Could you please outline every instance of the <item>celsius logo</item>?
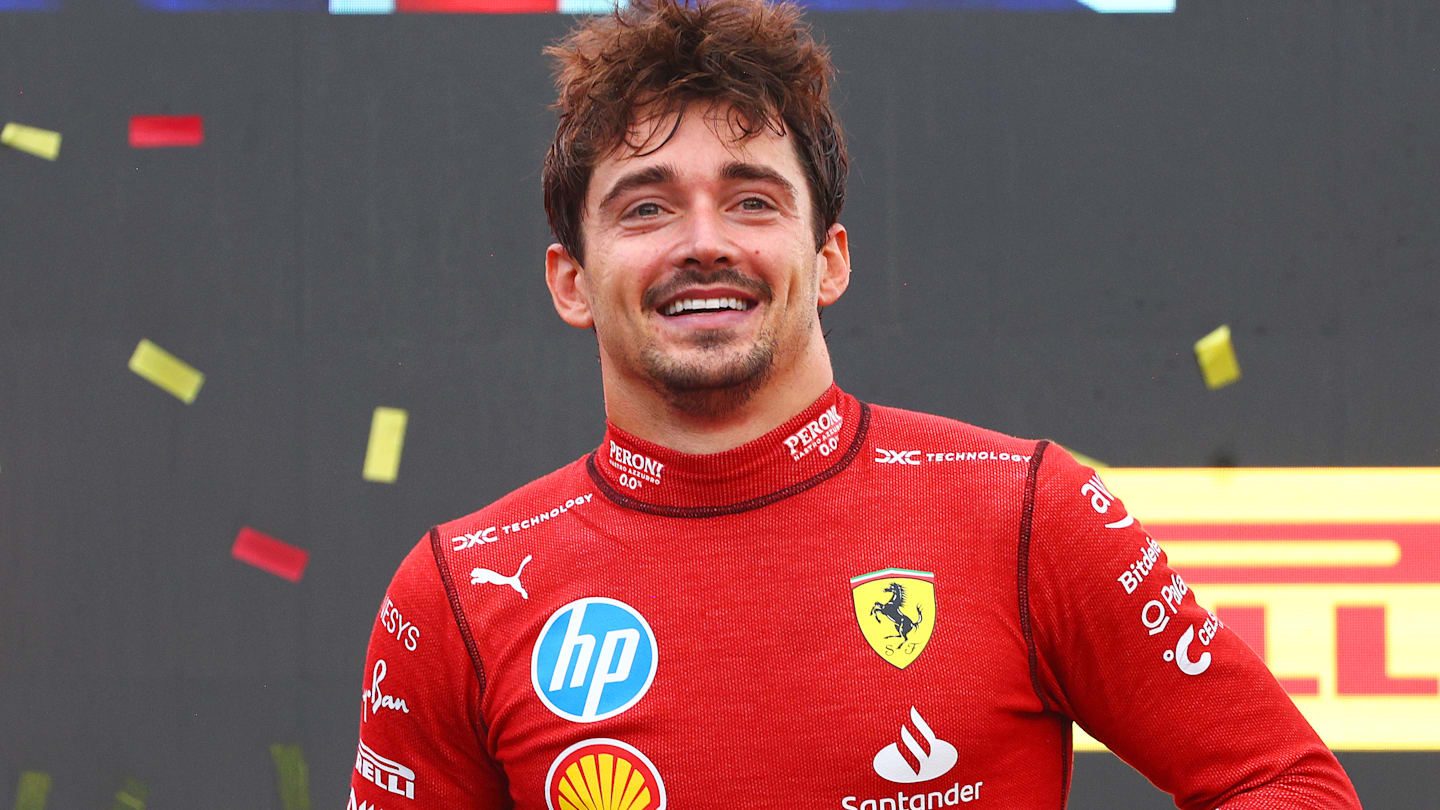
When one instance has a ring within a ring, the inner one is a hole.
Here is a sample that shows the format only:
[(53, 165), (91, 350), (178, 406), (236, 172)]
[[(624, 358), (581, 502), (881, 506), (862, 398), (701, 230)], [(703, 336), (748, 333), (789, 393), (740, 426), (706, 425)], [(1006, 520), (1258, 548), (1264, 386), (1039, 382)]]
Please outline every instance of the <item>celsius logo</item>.
[(615, 599), (592, 597), (574, 601), (555, 611), (541, 630), (532, 655), (532, 684), (541, 701), (556, 715), (574, 722), (587, 723), (609, 718), (627, 710), (644, 696), (652, 684), (658, 661), (656, 638), (647, 621), (633, 608)]
[(882, 464), (896, 464), (917, 466), (921, 464), (920, 458), (922, 454), (919, 450), (901, 451), (893, 451), (880, 448), (876, 448), (877, 455), (874, 462)]
[(958, 760), (958, 750), (951, 744), (938, 738), (913, 706), (910, 711), (910, 720), (925, 742), (924, 747), (918, 742), (908, 726), (902, 724), (900, 736), (905, 748), (903, 754), (897, 743), (891, 743), (874, 756), (873, 766), (877, 774), (888, 781), (907, 784), (931, 780), (942, 776), (954, 767)]
[(664, 810), (666, 803), (665, 789), (657, 769), (645, 755), (630, 745), (615, 739), (595, 738), (574, 744), (561, 753), (550, 766), (546, 781), (546, 797), (548, 810)]

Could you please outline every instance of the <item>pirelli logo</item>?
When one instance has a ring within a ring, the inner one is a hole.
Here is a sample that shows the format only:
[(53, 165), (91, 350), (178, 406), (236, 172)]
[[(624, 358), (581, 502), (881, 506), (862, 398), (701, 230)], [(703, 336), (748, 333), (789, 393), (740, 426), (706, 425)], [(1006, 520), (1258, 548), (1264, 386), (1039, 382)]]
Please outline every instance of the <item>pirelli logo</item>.
[[(1212, 469), (1111, 469), (1104, 471), (1106, 483), (1163, 547), (1171, 563), (1194, 589), (1200, 601), (1257, 651), (1326, 742), (1337, 750), (1440, 750), (1440, 493), (1440, 468)], [(1077, 749), (1098, 751), (1102, 746), (1077, 731)]]

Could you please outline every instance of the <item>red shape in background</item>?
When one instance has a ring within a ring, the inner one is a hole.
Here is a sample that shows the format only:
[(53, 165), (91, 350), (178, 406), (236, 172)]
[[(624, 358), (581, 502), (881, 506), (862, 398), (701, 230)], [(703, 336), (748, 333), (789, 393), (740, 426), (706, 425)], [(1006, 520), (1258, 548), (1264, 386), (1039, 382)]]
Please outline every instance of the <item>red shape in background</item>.
[(554, 13), (558, 11), (558, 0), (396, 0), (395, 8), (396, 12), (411, 13)]
[[(1215, 609), (1221, 621), (1244, 640), (1262, 660), (1266, 660), (1267, 636), (1266, 614), (1264, 606), (1225, 606), (1217, 605)], [(1277, 677), (1278, 681), (1288, 694), (1295, 696), (1311, 696), (1319, 694), (1318, 679), (1314, 677)]]
[(133, 148), (158, 148), (192, 146), (200, 146), (204, 140), (203, 117), (196, 115), (177, 116), (163, 115), (154, 116), (131, 116), (129, 128), (129, 145)]
[(232, 547), (233, 557), (267, 572), (294, 582), (300, 582), (308, 562), (309, 552), (247, 527), (242, 527)]
[(1435, 677), (1397, 677), (1389, 675), (1387, 669), (1386, 610), (1385, 605), (1345, 605), (1336, 607), (1337, 653), (1337, 692), (1341, 695), (1440, 695), (1440, 680)]

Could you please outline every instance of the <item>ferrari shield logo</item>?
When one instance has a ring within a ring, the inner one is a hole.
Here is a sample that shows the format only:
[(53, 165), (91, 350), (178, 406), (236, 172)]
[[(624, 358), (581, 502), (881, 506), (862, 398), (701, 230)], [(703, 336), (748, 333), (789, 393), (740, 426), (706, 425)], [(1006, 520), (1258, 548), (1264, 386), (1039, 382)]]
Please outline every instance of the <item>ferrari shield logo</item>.
[(850, 580), (856, 611), (856, 617), (865, 640), (884, 660), (902, 669), (914, 662), (925, 648), (932, 635), (935, 621), (934, 573), (892, 568), (857, 576)]

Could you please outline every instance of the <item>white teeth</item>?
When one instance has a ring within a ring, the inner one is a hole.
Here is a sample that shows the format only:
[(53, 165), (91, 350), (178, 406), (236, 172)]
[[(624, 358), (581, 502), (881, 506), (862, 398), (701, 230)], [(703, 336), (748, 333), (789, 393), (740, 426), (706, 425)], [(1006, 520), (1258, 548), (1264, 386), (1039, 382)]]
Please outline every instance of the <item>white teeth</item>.
[(693, 311), (747, 310), (749, 306), (748, 302), (735, 298), (711, 298), (707, 299), (682, 299), (672, 302), (663, 309), (663, 315), (676, 315), (682, 312)]

